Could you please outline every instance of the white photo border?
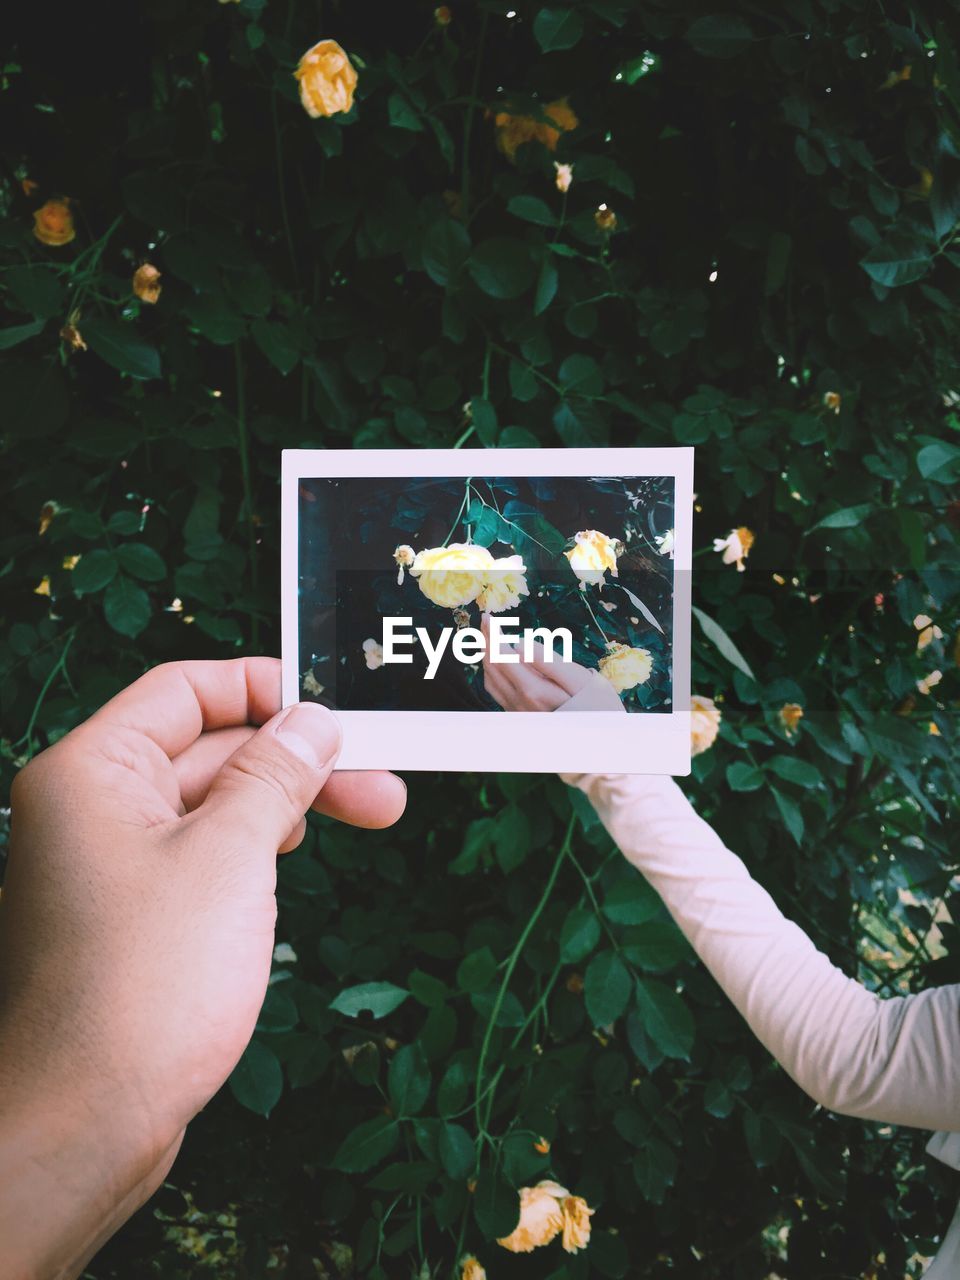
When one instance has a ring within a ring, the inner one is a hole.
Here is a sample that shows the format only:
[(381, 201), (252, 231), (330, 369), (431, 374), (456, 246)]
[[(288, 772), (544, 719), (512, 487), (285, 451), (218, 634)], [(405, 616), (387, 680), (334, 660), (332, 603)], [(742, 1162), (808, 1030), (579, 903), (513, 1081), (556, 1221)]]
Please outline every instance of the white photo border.
[(602, 773), (638, 773), (683, 776), (690, 774), (690, 669), (693, 485), (694, 447), (677, 446), (661, 448), (427, 449), (283, 450), (281, 477), (281, 587), (282, 699), (285, 707), (299, 701), (299, 481), (306, 478), (489, 477), (563, 477), (602, 478), (673, 476), (675, 485), (675, 511), (672, 658), (673, 707), (669, 714), (651, 715), (585, 711), (549, 719), (544, 712), (479, 713), (475, 711), (335, 711), (344, 732), (338, 768), (449, 771)]

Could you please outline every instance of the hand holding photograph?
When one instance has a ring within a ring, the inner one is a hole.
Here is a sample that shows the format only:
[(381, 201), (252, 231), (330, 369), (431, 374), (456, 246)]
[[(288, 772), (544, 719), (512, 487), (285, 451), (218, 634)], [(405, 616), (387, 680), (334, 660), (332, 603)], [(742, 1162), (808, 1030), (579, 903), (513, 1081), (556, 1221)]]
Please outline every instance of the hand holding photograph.
[[(603, 450), (285, 451), (283, 463), (283, 653), (285, 702), (316, 701), (336, 710), (344, 726), (344, 768), (583, 770), (689, 773), (689, 593), (693, 449)], [(576, 719), (544, 722), (540, 712), (578, 711)], [(513, 712), (509, 720), (476, 712)]]

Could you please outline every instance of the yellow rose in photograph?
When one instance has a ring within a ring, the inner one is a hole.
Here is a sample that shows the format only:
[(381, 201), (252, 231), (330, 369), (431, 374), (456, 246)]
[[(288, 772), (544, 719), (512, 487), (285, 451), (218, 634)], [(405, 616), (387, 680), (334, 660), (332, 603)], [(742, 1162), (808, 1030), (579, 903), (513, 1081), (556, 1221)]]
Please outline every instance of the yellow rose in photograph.
[(487, 574), (481, 591), (475, 599), (480, 611), (497, 613), (518, 607), (522, 596), (530, 595), (525, 575), (526, 569), (522, 557), (516, 554), (512, 556), (495, 559), (493, 567)]
[(563, 552), (578, 578), (582, 590), (590, 583), (602, 587), (605, 580), (604, 575), (608, 570), (615, 579), (618, 575), (617, 564), (617, 548), (622, 545), (617, 540), (598, 530), (585, 530), (575, 533), (575, 547)]
[(570, 1254), (587, 1247), (591, 1233), (590, 1217), (595, 1213), (584, 1198), (577, 1196), (568, 1196), (562, 1202), (561, 1206), (563, 1218), (562, 1235), (562, 1248)]
[(73, 217), (69, 201), (65, 199), (51, 199), (33, 213), (34, 223), (33, 233), (36, 239), (49, 246), (62, 246), (72, 241), (76, 235)]
[(648, 650), (629, 646), (616, 642), (609, 642), (607, 655), (599, 661), (599, 671), (613, 686), (617, 692), (621, 693), (646, 682), (652, 671), (652, 657)]
[(447, 546), (428, 549), (418, 552), (409, 571), (411, 576), (417, 580), (421, 591), (430, 601), (442, 607), (453, 609), (473, 602), (483, 589), (488, 570), (494, 566), (494, 558), (486, 548), (475, 544), (452, 543)]
[(342, 47), (335, 40), (325, 39), (312, 46), (302, 57), (294, 74), (299, 83), (301, 103), (312, 118), (327, 117), (351, 110), (358, 77), (356, 71)]
[(556, 1182), (544, 1181), (533, 1187), (523, 1187), (520, 1192), (520, 1219), (518, 1225), (509, 1236), (497, 1239), (497, 1243), (511, 1252), (527, 1252), (550, 1243), (563, 1229), (564, 1221), (561, 1203), (570, 1193)]
[(717, 738), (722, 713), (711, 698), (699, 695), (691, 695), (691, 753), (697, 755), (709, 749)]

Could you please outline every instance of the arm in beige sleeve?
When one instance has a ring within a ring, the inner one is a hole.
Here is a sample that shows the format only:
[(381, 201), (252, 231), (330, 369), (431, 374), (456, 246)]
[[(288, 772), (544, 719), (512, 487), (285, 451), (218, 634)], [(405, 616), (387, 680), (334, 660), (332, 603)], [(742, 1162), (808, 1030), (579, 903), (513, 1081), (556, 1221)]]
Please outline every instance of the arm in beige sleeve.
[(944, 986), (913, 995), (881, 999), (836, 968), (797, 925), (787, 920), (742, 862), (695, 811), (673, 778), (641, 775), (566, 775), (561, 777), (587, 795), (614, 841), (657, 891), (703, 962), (763, 1043), (798, 1084), (821, 1105), (841, 1113), (919, 1128), (960, 1131), (960, 985)]

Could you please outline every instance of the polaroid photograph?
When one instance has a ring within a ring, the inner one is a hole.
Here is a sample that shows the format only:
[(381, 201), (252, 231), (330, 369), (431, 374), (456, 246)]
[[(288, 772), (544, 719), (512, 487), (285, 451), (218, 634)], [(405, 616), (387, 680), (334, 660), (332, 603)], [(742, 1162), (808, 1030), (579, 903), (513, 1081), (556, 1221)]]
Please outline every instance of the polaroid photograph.
[(690, 768), (690, 593), (694, 450), (677, 449), (285, 450), (282, 471), (282, 644), (284, 705), (313, 700), (331, 708), (342, 722), (344, 741), (339, 768), (360, 769), (689, 774)]

